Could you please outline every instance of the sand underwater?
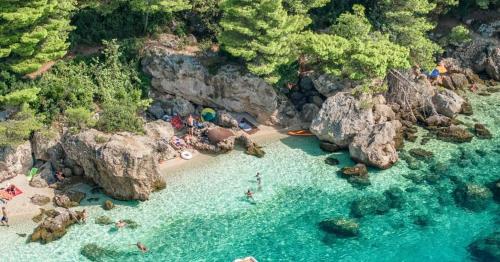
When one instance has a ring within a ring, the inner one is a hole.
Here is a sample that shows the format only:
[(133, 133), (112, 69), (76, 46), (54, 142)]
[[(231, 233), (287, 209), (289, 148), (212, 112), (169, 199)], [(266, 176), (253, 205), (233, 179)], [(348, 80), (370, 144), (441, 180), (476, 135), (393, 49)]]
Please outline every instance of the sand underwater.
[[(323, 162), (330, 155), (320, 150), (316, 138), (288, 137), (265, 142), (266, 157), (259, 159), (236, 151), (199, 162), (195, 161), (167, 174), (168, 188), (152, 195), (151, 200), (144, 202), (117, 202), (117, 208), (107, 212), (94, 203), (82, 202), (91, 214), (87, 224), (73, 226), (61, 240), (44, 245), (37, 243), (26, 243), (26, 237), (21, 237), (15, 233), (30, 233), (33, 228), (19, 226), (1, 229), (0, 261), (231, 261), (236, 258), (252, 255), (260, 261), (472, 261), (466, 247), (476, 239), (486, 236), (500, 227), (500, 206), (492, 201), (485, 211), (475, 212), (457, 206), (453, 197), (454, 179), (483, 185), (500, 178), (500, 93), (487, 97), (470, 96), (475, 114), (469, 117), (462, 116), (458, 118), (470, 126), (478, 121), (485, 124), (495, 136), (490, 140), (473, 139), (471, 143), (455, 144), (432, 140), (424, 146), (420, 145), (420, 138), (414, 143), (406, 143), (405, 150), (418, 147), (434, 152), (434, 159), (418, 163), (418, 170), (410, 169), (405, 161), (400, 161), (391, 169), (382, 171), (370, 170), (371, 185), (362, 189), (354, 187), (336, 173), (341, 167), (353, 164), (346, 153), (334, 153), (340, 161), (340, 166), (330, 166)], [(349, 217), (351, 202), (365, 196), (382, 196), (384, 191), (392, 187), (400, 188), (404, 193), (403, 206), (379, 215), (368, 215), (358, 219), (361, 235), (354, 238), (340, 238), (321, 230), (318, 226), (319, 221), (340, 216)], [(127, 228), (115, 230), (113, 225), (102, 226), (94, 223), (95, 219), (103, 214), (115, 220), (132, 219), (140, 225), (135, 229)], [(249, 203), (242, 194), (249, 188), (255, 191), (256, 204)], [(142, 255), (133, 244), (140, 241), (150, 248), (150, 252)], [(262, 189), (258, 190), (254, 175), (259, 171), (263, 176)]]

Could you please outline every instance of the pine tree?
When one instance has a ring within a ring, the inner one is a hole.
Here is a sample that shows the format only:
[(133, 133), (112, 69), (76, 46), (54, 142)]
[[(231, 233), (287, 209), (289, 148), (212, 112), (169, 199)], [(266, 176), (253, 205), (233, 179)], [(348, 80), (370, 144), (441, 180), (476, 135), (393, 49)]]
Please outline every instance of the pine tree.
[(167, 13), (171, 13), (184, 10), (191, 8), (190, 3), (186, 0), (131, 0), (130, 5), (133, 10), (139, 11), (144, 13), (145, 20), (144, 25), (145, 31), (147, 30), (149, 15), (152, 13), (162, 12)]
[(305, 14), (311, 9), (315, 8), (319, 8), (326, 5), (331, 0), (283, 0), (283, 3), (286, 9), (293, 13), (300, 14)]
[(75, 0), (10, 0), (0, 2), (0, 63), (8, 70), (21, 74), (30, 73), (40, 68), (43, 63), (63, 57), (66, 53), (70, 43), (66, 42), (69, 33), (73, 28), (70, 24), (70, 15), (75, 7)]
[(427, 32), (431, 30), (436, 26), (433, 23), (429, 22), (426, 16), (435, 9), (436, 5), (428, 0), (379, 0), (380, 12), (383, 16), (381, 20), (382, 26), (382, 30), (389, 32), (391, 36), (391, 40), (395, 43), (410, 48), (410, 57), (412, 64), (418, 64), (423, 68), (429, 69), (435, 67), (435, 60), (434, 56), (442, 51), (439, 45), (431, 41), (427, 36)]
[(221, 8), (223, 12), (223, 17), (220, 23), (222, 31), (218, 37), (219, 42), (225, 50), (235, 57), (239, 57), (246, 61), (248, 70), (257, 75), (265, 77), (269, 83), (276, 83), (278, 80), (277, 71), (280, 66), (288, 64), (296, 60), (298, 56), (298, 51), (294, 48), (298, 35), (303, 29), (307, 25), (311, 22), (309, 18), (299, 15), (288, 15), (282, 4), (282, 0), (226, 0), (221, 3)]

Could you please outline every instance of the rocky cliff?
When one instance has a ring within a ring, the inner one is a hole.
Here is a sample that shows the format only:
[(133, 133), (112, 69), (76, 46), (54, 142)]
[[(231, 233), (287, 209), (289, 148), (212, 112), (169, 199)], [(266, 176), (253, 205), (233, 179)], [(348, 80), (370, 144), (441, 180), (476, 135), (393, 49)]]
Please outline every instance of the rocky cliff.
[(181, 50), (178, 39), (172, 35), (160, 40), (148, 48), (146, 57), (142, 60), (143, 70), (152, 76), (152, 96), (158, 98), (166, 94), (185, 99), (196, 104), (241, 113), (245, 112), (257, 118), (258, 122), (266, 122), (277, 109), (277, 95), (273, 87), (260, 78), (248, 73), (243, 73), (243, 69), (239, 66), (228, 64), (221, 66), (217, 64), (210, 64), (215, 58), (195, 52), (185, 48)]
[(146, 127), (147, 136), (134, 135), (129, 133), (107, 134), (92, 129), (65, 138), (63, 144), (67, 157), (83, 168), (85, 176), (90, 178), (96, 183), (103, 188), (106, 194), (117, 199), (130, 200), (147, 200), (151, 192), (158, 188), (164, 182), (160, 175), (158, 168), (158, 163), (161, 158), (176, 156), (168, 143), (173, 133), (171, 124), (161, 121), (157, 121), (154, 126)]

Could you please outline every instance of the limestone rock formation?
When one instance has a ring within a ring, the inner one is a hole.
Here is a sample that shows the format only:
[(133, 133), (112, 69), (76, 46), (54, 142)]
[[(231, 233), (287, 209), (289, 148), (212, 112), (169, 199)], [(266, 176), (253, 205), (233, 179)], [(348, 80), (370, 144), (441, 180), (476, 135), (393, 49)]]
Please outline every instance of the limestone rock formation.
[(371, 108), (362, 108), (361, 101), (348, 93), (340, 92), (333, 96), (328, 98), (324, 103), (317, 117), (312, 122), (310, 129), (320, 140), (331, 142), (341, 147), (346, 148), (352, 141), (355, 135), (375, 124), (373, 113)]
[(438, 113), (451, 118), (455, 117), (461, 110), (462, 106), (465, 102), (465, 100), (454, 92), (450, 90), (446, 90), (437, 93), (432, 99), (437, 113)]
[(492, 199), (493, 195), (491, 191), (486, 187), (480, 185), (474, 184), (459, 184), (455, 190), (454, 193), (455, 202), (459, 205), (465, 208), (469, 209), (473, 211), (481, 211), (486, 209)]
[(33, 242), (39, 241), (43, 243), (47, 243), (58, 239), (65, 235), (68, 227), (80, 221), (85, 219), (85, 213), (71, 210), (63, 208), (58, 208), (52, 212), (44, 212), (47, 216), (40, 225), (37, 226), (29, 239)]
[(500, 44), (494, 38), (486, 39), (482, 38), (478, 38), (465, 45), (459, 48), (453, 53), (453, 57), (457, 58), (459, 60), (463, 67), (472, 68), (477, 74), (484, 73), (488, 74), (492, 78), (496, 80), (500, 80)]
[(55, 165), (59, 160), (63, 158), (64, 152), (61, 143), (61, 136), (59, 132), (55, 130), (48, 131), (39, 131), (34, 133), (31, 140), (33, 153), (35, 160), (49, 161)]
[(38, 194), (34, 194), (30, 199), (31, 203), (35, 204), (33, 205), (43, 206), (47, 204), (51, 201), (50, 197)]
[(15, 147), (0, 147), (0, 182), (4, 181), (13, 177), (19, 174), (26, 174), (29, 170), (33, 164), (32, 155), (32, 150), (31, 145), (29, 141)]
[[(66, 137), (63, 144), (67, 157), (71, 159), (84, 169), (85, 176), (92, 179), (96, 183), (101, 186), (106, 194), (117, 199), (130, 200), (147, 200), (157, 181), (162, 180), (157, 165), (159, 159), (163, 149), (162, 143), (149, 136), (142, 136), (125, 133), (120, 133), (111, 135), (100, 132), (96, 130), (90, 129), (78, 134)], [(96, 137), (104, 137), (107, 142), (103, 143), (96, 143)]]
[(243, 73), (239, 66), (229, 64), (215, 69), (209, 64), (211, 57), (204, 57), (188, 50), (177, 50), (171, 46), (180, 41), (177, 37), (171, 37), (166, 40), (160, 41), (148, 49), (148, 53), (142, 62), (143, 70), (152, 76), (152, 90), (153, 96), (160, 97), (166, 94), (177, 96), (199, 105), (220, 108), (233, 112), (246, 112), (257, 118), (259, 122), (265, 122), (277, 110), (277, 96), (273, 87), (260, 78), (248, 73)]
[(326, 74), (322, 74), (320, 75), (313, 75), (311, 78), (315, 88), (318, 92), (327, 97), (332, 96), (339, 92), (344, 91), (348, 91), (356, 86), (356, 83), (350, 80), (346, 79), (341, 79), (337, 77)]
[(349, 151), (351, 158), (363, 163), (383, 169), (388, 168), (398, 161), (398, 153), (397, 153), (394, 140), (396, 136), (397, 130), (401, 128), (401, 125), (399, 121), (395, 120), (396, 121), (387, 122), (377, 125), (372, 128), (368, 128), (354, 137), (353, 141), (349, 146)]

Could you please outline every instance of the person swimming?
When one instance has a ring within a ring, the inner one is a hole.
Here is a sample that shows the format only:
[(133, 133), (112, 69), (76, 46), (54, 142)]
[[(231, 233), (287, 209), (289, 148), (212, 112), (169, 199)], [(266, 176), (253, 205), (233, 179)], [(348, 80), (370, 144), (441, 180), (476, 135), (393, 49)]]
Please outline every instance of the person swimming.
[(245, 193), (248, 200), (250, 200), (255, 201), (253, 197), (253, 193), (249, 188), (248, 191)]
[(148, 252), (148, 248), (143, 244), (141, 242), (137, 242), (136, 246), (137, 246), (140, 251), (144, 253), (147, 252)]
[(122, 228), (128, 225), (127, 224), (124, 220), (120, 220), (115, 223), (116, 228)]
[(256, 176), (256, 181), (259, 189), (260, 189), (262, 188), (261, 184), (262, 182), (262, 178), (259, 172), (258, 171), (256, 175), (255, 178)]

